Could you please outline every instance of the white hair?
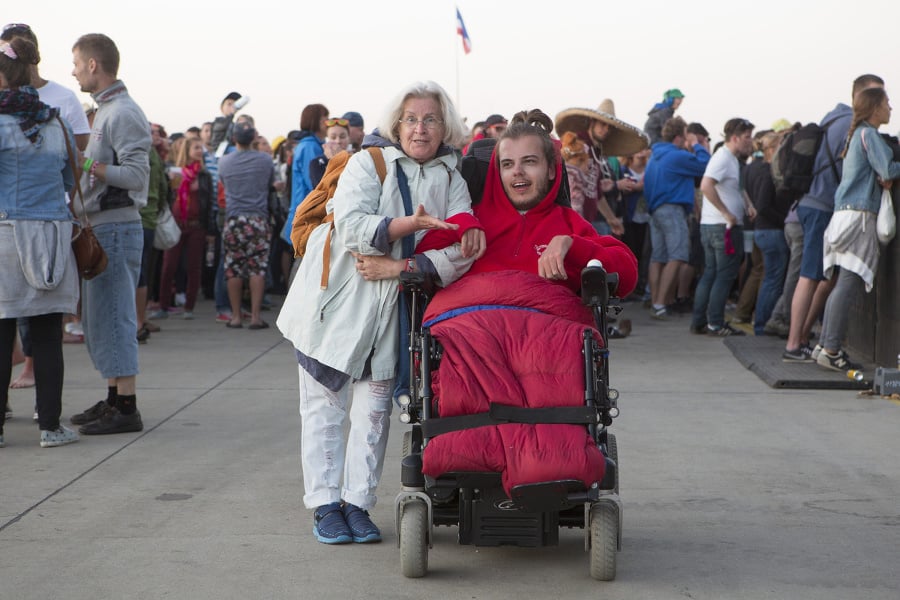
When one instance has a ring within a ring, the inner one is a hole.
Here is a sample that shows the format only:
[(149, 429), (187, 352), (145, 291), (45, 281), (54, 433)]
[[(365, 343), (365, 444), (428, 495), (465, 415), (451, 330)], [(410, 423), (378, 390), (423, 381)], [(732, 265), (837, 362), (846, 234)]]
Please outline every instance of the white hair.
[(400, 92), (391, 103), (379, 126), (380, 135), (394, 143), (399, 143), (399, 121), (402, 114), (404, 104), (411, 98), (432, 98), (440, 104), (444, 128), (443, 143), (454, 148), (459, 148), (465, 143), (468, 133), (453, 103), (444, 89), (434, 81), (426, 81), (412, 83)]

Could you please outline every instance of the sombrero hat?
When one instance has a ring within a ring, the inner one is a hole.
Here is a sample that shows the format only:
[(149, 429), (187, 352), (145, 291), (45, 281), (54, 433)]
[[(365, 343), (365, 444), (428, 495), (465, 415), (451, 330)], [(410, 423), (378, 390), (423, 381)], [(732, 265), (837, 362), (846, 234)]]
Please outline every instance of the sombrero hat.
[(598, 109), (578, 108), (572, 108), (562, 111), (556, 116), (555, 125), (557, 135), (561, 138), (565, 132), (571, 131), (577, 133), (589, 130), (592, 120), (599, 120), (610, 125), (610, 130), (607, 138), (602, 143), (603, 154), (609, 156), (629, 156), (641, 151), (649, 146), (649, 138), (642, 130), (621, 120), (616, 117), (613, 101), (605, 98), (600, 104)]

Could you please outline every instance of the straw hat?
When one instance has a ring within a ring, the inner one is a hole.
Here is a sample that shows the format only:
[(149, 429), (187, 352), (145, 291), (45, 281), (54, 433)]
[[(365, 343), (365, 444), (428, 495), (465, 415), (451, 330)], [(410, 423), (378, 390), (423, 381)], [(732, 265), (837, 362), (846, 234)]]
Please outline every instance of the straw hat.
[(614, 102), (610, 99), (604, 99), (597, 109), (579, 108), (572, 108), (562, 111), (556, 116), (555, 123), (557, 135), (561, 137), (567, 132), (572, 131), (576, 133), (589, 130), (592, 120), (599, 120), (611, 126), (607, 139), (602, 142), (603, 153), (608, 156), (629, 156), (649, 147), (649, 138), (642, 130), (619, 119), (615, 115)]

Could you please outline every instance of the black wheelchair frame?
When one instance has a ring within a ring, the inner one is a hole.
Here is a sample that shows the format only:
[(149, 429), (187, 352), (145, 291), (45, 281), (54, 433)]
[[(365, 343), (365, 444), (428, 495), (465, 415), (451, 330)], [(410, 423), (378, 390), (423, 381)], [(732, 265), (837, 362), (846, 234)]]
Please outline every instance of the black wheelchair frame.
[(591, 310), (603, 344), (597, 342), (591, 329), (585, 327), (582, 340), (584, 363), (584, 406), (574, 408), (520, 409), (493, 403), (486, 418), (494, 422), (584, 423), (607, 461), (604, 479), (587, 490), (581, 481), (563, 480), (516, 486), (507, 497), (498, 472), (452, 472), (433, 479), (422, 474), (422, 453), (430, 438), (441, 430), (430, 425), (442, 420), (432, 410), (431, 372), (440, 364), (442, 349), (427, 328), (422, 328), (422, 316), (433, 291), (421, 273), (401, 274), (401, 291), (406, 297), (411, 325), (409, 351), (410, 394), (399, 397), (400, 421), (412, 426), (404, 435), (401, 469), (402, 490), (394, 501), (402, 573), (408, 577), (423, 577), (428, 571), (428, 549), (432, 547), (434, 525), (459, 526), (459, 544), (482, 546), (512, 546), (535, 547), (558, 545), (560, 526), (585, 529), (585, 550), (590, 552), (590, 574), (596, 579), (609, 581), (615, 577), (617, 551), (621, 548), (622, 506), (619, 496), (618, 451), (615, 436), (607, 430), (618, 413), (618, 391), (609, 386), (608, 314), (622, 311), (615, 296), (619, 275), (606, 273), (599, 261), (593, 261), (582, 271), (581, 299)]

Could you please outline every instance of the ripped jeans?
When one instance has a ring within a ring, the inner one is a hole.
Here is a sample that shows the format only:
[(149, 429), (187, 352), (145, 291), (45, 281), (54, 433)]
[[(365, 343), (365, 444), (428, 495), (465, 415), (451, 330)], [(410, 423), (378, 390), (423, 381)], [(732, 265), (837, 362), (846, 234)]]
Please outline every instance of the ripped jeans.
[[(299, 367), (300, 416), (302, 420), (301, 449), (304, 489), (303, 503), (309, 510), (341, 499), (367, 510), (371, 509), (377, 502), (375, 492), (382, 473), (389, 431), (392, 406), (393, 380), (377, 381), (349, 381), (336, 393), (317, 382), (303, 367)], [(344, 440), (344, 427), (349, 413), (350, 421), (349, 436)]]

